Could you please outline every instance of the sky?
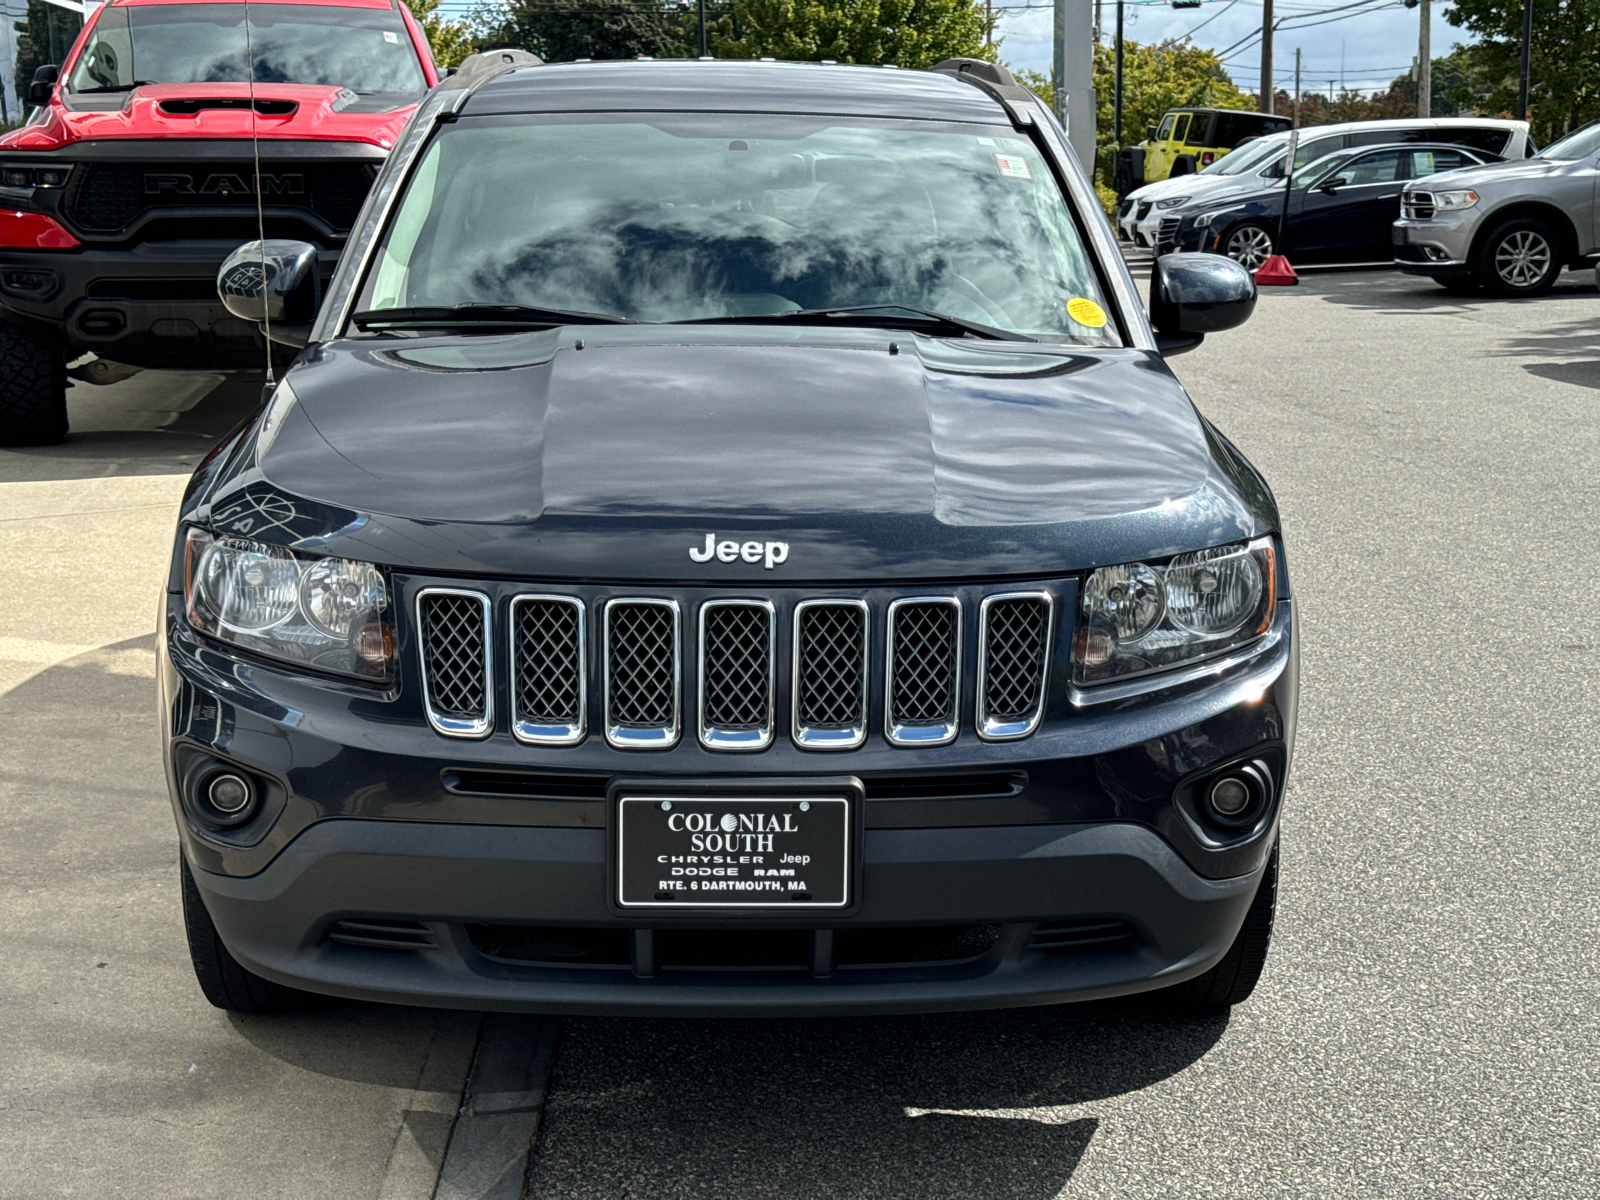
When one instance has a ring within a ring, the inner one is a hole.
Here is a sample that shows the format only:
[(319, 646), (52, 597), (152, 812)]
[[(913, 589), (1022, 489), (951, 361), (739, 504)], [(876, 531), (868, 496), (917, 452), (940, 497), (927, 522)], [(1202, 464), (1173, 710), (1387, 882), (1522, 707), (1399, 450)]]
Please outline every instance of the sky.
[[(1274, 0), (1274, 19), (1291, 27), (1278, 28), (1274, 41), (1274, 75), (1278, 88), (1293, 93), (1295, 47), (1302, 48), (1302, 90), (1327, 93), (1330, 83), (1360, 91), (1383, 89), (1397, 76), (1408, 71), (1417, 52), (1418, 9), (1405, 9), (1399, 0), (1366, 0), (1351, 8), (1352, 0)], [(1222, 52), (1261, 28), (1262, 0), (1204, 0), (1200, 8), (1175, 10), (1164, 0), (1135, 0), (1124, 5), (1124, 37), (1141, 43), (1160, 42), (1192, 30), (1194, 44)], [(999, 23), (1000, 58), (1014, 67), (1049, 73), (1051, 67), (1053, 6), (1049, 0), (996, 0), (995, 7), (1004, 11)], [(1236, 84), (1247, 92), (1256, 92), (1260, 77), (1260, 43), (1248, 42), (1224, 60)], [(1432, 9), (1431, 33), (1433, 58), (1441, 57), (1471, 36), (1445, 23), (1442, 3)], [(1103, 41), (1109, 44), (1115, 29), (1115, 0), (1102, 0)]]

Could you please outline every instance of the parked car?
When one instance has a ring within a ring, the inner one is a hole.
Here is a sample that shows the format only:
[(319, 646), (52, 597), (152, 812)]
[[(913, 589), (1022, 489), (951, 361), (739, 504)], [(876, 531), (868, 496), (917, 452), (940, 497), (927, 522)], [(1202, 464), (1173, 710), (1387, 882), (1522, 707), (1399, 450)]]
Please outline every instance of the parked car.
[(224, 256), (257, 231), (254, 130), (259, 133), (259, 177), (268, 231), (313, 243), (328, 274), (380, 165), (423, 94), (438, 78), (425, 37), (401, 0), (253, 0), (249, 7), (255, 80), (253, 114), (246, 68), (245, 5), (236, 1), (110, 0), (95, 10), (63, 64), (39, 68), (33, 89), (38, 108), (25, 125), (0, 139), (0, 446), (57, 442), (67, 434), (66, 363), (93, 352), (100, 360), (79, 379), (108, 383), (136, 368), (221, 369), (262, 366), (265, 345), (256, 329), (228, 315), (215, 296), (213, 277)]
[[(1231, 196), (1181, 210), (1164, 218), (1158, 238), (1158, 253), (1180, 250), (1202, 250), (1226, 255), (1253, 272), (1273, 253), (1283, 253), (1297, 261), (1371, 261), (1389, 256), (1390, 228), (1399, 209), (1403, 181), (1486, 161), (1489, 155), (1459, 145), (1424, 143), (1338, 152), (1301, 168), (1289, 182), (1272, 182), (1252, 194)], [(1283, 217), (1286, 190), (1288, 209)]]
[(1142, 171), (1138, 177), (1142, 182), (1149, 183), (1167, 179), (1180, 159), (1186, 159), (1184, 174), (1192, 173), (1224, 157), (1242, 143), (1262, 135), (1286, 130), (1291, 126), (1288, 118), (1242, 110), (1181, 107), (1167, 110), (1158, 124), (1149, 127), (1146, 140), (1137, 144)]
[(1525, 161), (1478, 166), (1435, 176), (1403, 190), (1400, 216), (1392, 226), (1393, 260), (1405, 272), (1430, 276), (1448, 287), (1482, 287), (1499, 296), (1537, 296), (1553, 287), (1563, 267), (1592, 267), (1600, 254), (1596, 223), (1600, 216), (1595, 193), (1600, 174), (1600, 125), (1598, 121), (1575, 131)]
[[(1154, 248), (1161, 218), (1184, 204), (1257, 189), (1266, 181), (1283, 178), (1288, 133), (1279, 133), (1252, 142), (1197, 174), (1150, 184), (1131, 193), (1118, 209), (1119, 228), (1137, 246)], [(1342, 123), (1299, 130), (1295, 156), (1297, 169), (1341, 149), (1378, 145), (1423, 142), (1460, 144), (1506, 159), (1524, 158), (1530, 149), (1527, 122), (1490, 118), (1416, 118)]]
[[(1148, 319), (1089, 183), (1050, 113), (997, 65), (954, 59), (931, 72), (741, 61), (634, 61), (516, 67), (477, 58), (429, 94), (382, 172), (299, 357), (262, 413), (207, 459), (184, 499), (159, 639), (160, 710), (194, 967), (207, 998), (224, 1009), (289, 1008), (315, 993), (431, 1005), (594, 1013), (738, 1014), (906, 1012), (1049, 1003), (1154, 990), (1182, 1011), (1212, 1010), (1247, 997), (1266, 955), (1277, 884), (1277, 833), (1296, 721), (1297, 642), (1278, 514), (1262, 476), (1194, 407), (1162, 359), (1246, 318), (1256, 293), (1244, 269), (1213, 255), (1170, 256), (1155, 266)], [(220, 271), (220, 290), (241, 318), (278, 317), (306, 296), (312, 246), (277, 240), (242, 247)]]

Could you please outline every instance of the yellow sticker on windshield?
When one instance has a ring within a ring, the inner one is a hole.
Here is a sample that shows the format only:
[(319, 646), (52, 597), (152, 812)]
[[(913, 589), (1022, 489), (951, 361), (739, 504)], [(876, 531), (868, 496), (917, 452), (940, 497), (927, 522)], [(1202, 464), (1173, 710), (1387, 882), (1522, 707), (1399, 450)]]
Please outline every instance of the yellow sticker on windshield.
[(1086, 298), (1076, 297), (1068, 301), (1067, 310), (1070, 317), (1080, 324), (1094, 328), (1101, 328), (1107, 324), (1106, 312), (1096, 303)]

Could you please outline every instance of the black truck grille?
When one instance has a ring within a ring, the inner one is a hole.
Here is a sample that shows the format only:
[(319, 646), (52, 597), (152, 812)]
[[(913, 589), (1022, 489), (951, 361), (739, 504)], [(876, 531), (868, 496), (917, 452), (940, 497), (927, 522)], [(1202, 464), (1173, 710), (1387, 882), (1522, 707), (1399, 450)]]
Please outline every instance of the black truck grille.
[[(235, 161), (183, 162), (93, 162), (82, 166), (66, 198), (65, 215), (82, 230), (105, 233), (121, 231), (145, 213), (169, 209), (203, 207), (227, 212), (255, 210), (254, 167), (249, 158)], [(353, 224), (375, 174), (372, 165), (359, 162), (263, 163), (264, 201), (267, 206), (307, 209), (340, 233), (348, 231)]]
[[(581, 596), (516, 594), (502, 613), (510, 627), (493, 637), (488, 592), (431, 587), (420, 590), (416, 608), (425, 699), (429, 720), (440, 733), (481, 738), (493, 730), (493, 645), (509, 648), (504, 683), (513, 736), (524, 742), (557, 745), (581, 743), (588, 734), (591, 678), (603, 692), (597, 714), (609, 743), (623, 749), (668, 749), (679, 741), (684, 723), (686, 665), (693, 673), (689, 703), (696, 737), (715, 750), (761, 750), (771, 744), (780, 721), (779, 684), (784, 683), (792, 741), (809, 750), (849, 750), (867, 740), (874, 609), (864, 599), (808, 598), (793, 604), (792, 640), (781, 646), (779, 615), (788, 605), (747, 598), (628, 597), (597, 601), (592, 619)], [(939, 746), (957, 737), (965, 685), (979, 736), (989, 741), (1029, 736), (1038, 727), (1046, 707), (1056, 607), (1052, 591), (995, 593), (978, 603), (978, 670), (963, 676), (964, 601), (956, 595), (908, 597), (878, 610), (885, 630), (883, 734), (891, 745)], [(585, 648), (588, 620), (594, 619), (603, 639), (593, 662)], [(780, 678), (780, 661), (790, 670), (787, 682)], [(695, 618), (686, 634), (685, 611)]]

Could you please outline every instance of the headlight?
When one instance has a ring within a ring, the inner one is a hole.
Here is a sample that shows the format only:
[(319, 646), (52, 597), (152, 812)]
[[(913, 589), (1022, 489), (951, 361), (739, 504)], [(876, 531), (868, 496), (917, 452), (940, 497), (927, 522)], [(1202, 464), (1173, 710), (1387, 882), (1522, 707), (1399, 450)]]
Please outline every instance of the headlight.
[(1479, 197), (1474, 191), (1469, 190), (1433, 191), (1435, 211), (1455, 210), (1466, 209), (1474, 206), (1478, 203)]
[(1192, 198), (1187, 195), (1178, 197), (1160, 200), (1156, 202), (1156, 207), (1162, 209), (1169, 209), (1186, 203)]
[(1196, 228), (1204, 228), (1210, 225), (1217, 214), (1208, 212), (1195, 215), (1192, 219), (1192, 225)]
[(394, 637), (388, 619), (388, 589), (383, 573), (371, 564), (339, 558), (313, 558), (239, 537), (216, 537), (200, 529), (190, 529), (186, 543), (185, 598), (190, 624), (213, 637), (265, 655), (321, 670), (373, 679), (392, 677)]
[(1100, 568), (1091, 573), (1081, 593), (1080, 619), (1073, 651), (1074, 680), (1080, 687), (1158, 671), (1200, 660), (1255, 640), (1270, 628), (1276, 603), (1275, 553), (1270, 537), (1179, 555), (1163, 565), (1136, 563)]

